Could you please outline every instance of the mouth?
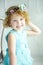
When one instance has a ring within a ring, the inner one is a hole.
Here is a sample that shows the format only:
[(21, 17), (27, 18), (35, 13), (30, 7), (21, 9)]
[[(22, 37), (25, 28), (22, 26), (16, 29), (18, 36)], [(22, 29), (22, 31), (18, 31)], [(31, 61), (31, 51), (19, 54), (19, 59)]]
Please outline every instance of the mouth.
[(16, 28), (20, 28), (24, 26), (22, 25), (20, 26), (16, 26)]

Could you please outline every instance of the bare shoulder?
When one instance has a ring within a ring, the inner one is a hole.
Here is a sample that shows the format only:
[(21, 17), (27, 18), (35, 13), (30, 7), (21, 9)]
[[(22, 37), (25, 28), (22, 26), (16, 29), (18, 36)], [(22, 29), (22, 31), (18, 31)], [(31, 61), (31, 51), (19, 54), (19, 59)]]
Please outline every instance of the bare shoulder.
[(8, 40), (11, 39), (15, 39), (15, 35), (12, 33), (11, 32), (8, 36)]

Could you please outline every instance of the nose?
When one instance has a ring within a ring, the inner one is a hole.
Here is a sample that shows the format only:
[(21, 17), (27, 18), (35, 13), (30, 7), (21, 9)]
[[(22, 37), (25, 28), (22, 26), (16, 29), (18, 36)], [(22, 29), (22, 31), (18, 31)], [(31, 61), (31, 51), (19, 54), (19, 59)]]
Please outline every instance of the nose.
[(20, 20), (16, 22), (18, 23), (16, 24), (21, 25), (21, 21)]

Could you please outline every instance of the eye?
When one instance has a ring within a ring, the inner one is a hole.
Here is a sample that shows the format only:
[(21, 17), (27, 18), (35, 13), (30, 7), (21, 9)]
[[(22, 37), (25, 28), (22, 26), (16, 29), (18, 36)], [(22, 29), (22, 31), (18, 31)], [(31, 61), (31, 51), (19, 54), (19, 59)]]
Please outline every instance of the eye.
[(20, 18), (21, 22), (23, 19), (24, 18)]
[(18, 20), (13, 20), (13, 22), (16, 22)]

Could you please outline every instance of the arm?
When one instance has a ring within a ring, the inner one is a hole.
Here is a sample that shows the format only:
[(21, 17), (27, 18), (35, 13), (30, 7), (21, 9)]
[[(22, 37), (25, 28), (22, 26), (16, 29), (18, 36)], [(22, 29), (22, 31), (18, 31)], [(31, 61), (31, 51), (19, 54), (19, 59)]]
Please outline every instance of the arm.
[(11, 33), (10, 35), (9, 33), (8, 40), (8, 47), (10, 60), (10, 65), (16, 65), (16, 53), (15, 55), (16, 49), (16, 43), (15, 36)]
[(31, 30), (27, 30), (27, 35), (37, 35), (41, 34), (41, 30), (35, 25), (30, 22), (29, 22), (28, 26), (32, 29)]

